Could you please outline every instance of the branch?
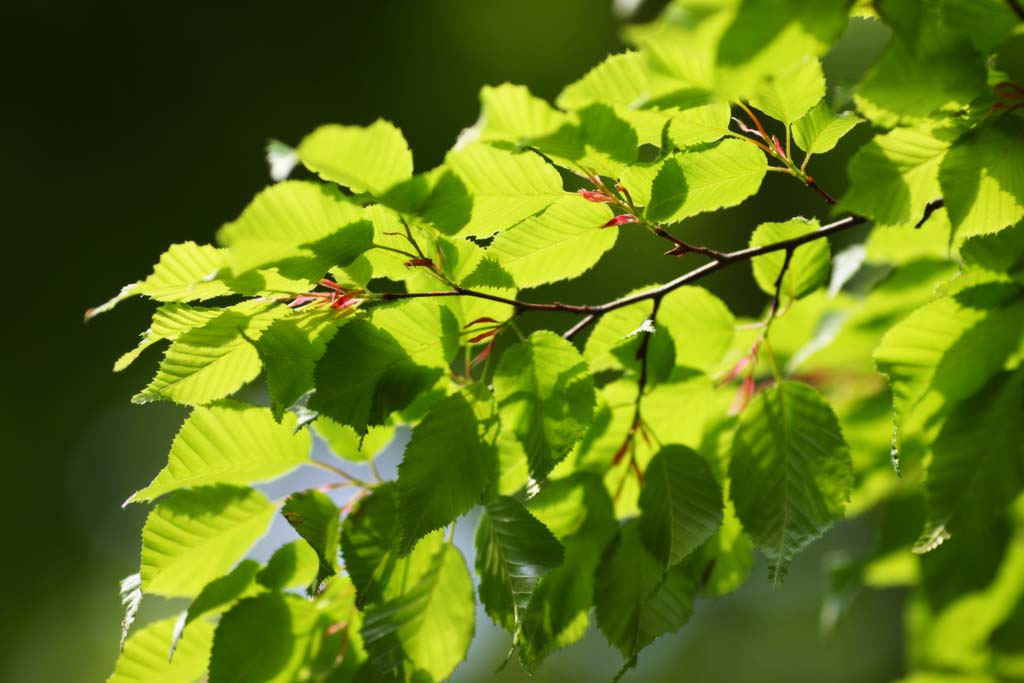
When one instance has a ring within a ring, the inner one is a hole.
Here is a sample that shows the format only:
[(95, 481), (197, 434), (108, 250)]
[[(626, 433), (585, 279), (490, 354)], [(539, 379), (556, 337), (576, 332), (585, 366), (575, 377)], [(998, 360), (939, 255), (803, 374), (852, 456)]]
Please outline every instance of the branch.
[(1024, 7), (1020, 4), (1019, 0), (1007, 0), (1007, 3), (1011, 9), (1021, 21), (1024, 21)]

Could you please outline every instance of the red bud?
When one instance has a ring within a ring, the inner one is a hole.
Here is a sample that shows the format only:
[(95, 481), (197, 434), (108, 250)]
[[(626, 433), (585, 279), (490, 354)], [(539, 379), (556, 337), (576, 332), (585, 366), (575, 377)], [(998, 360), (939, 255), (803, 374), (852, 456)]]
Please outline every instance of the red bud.
[(463, 329), (465, 329), (477, 324), (486, 322), (489, 323), (498, 323), (498, 321), (492, 318), (488, 317), (480, 317), (466, 324)]
[(613, 201), (611, 197), (601, 192), (591, 190), (581, 189), (577, 191), (583, 198), (589, 201), (597, 203), (609, 203)]
[(605, 228), (613, 226), (620, 226), (626, 224), (638, 222), (636, 216), (629, 214), (621, 214), (615, 216), (603, 225), (600, 227)]
[(468, 339), (468, 343), (472, 344), (487, 338), (493, 336), (497, 333), (498, 329), (491, 329)]
[(433, 261), (428, 258), (416, 258), (408, 261), (403, 264), (407, 267), (422, 266), (433, 266)]

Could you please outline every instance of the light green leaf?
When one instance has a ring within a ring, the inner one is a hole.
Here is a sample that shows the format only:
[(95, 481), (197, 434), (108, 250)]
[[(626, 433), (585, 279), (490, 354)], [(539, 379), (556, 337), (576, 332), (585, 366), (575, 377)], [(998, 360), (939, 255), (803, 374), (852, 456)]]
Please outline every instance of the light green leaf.
[(470, 405), (460, 393), (437, 402), (415, 428), (398, 469), (399, 513), (402, 531), (401, 554), (407, 554), (420, 538), (451, 523), (478, 503), (485, 488), (497, 475), (497, 459), (493, 448), (481, 441), (477, 420)]
[(250, 340), (256, 339), (276, 319), (286, 314), (288, 309), (282, 305), (254, 302), (245, 302), (227, 309), (223, 309), (217, 317), (180, 335), (167, 350), (155, 377), (145, 389), (132, 398), (133, 403), (145, 403), (157, 400), (168, 400), (187, 405), (204, 405), (230, 395), (257, 376), (261, 368), (260, 358)]
[(999, 0), (939, 0), (939, 11), (943, 25), (968, 37), (980, 52), (987, 53), (1004, 41), (1011, 33), (1017, 18), (1014, 14), (1010, 3)]
[[(783, 279), (781, 293), (795, 299), (802, 298), (827, 283), (831, 266), (831, 256), (828, 242), (823, 238), (800, 245), (793, 252), (786, 274)], [(750, 247), (759, 247), (796, 237), (816, 230), (819, 226), (817, 221), (797, 218), (783, 223), (763, 223), (751, 234)], [(755, 280), (763, 292), (774, 295), (778, 277), (785, 260), (785, 252), (781, 250), (752, 258), (752, 267)]]
[(312, 603), (298, 596), (273, 593), (265, 593), (239, 602), (221, 618), (216, 631), (210, 656), (209, 683), (291, 683), (298, 679), (301, 670), (308, 665), (307, 659), (317, 648), (326, 624), (319, 625), (320, 613)]
[(758, 109), (788, 126), (802, 117), (825, 97), (825, 78), (819, 61), (813, 57), (807, 57), (769, 76), (756, 87), (750, 99), (751, 103)]
[(427, 572), (400, 596), (372, 606), (366, 610), (361, 634), (371, 661), (379, 672), (389, 680), (410, 681), (447, 679), (465, 657), (474, 633), (475, 607), (472, 582), (463, 557), (454, 545), (446, 543), (437, 551)]
[[(1020, 419), (1024, 406), (1024, 373), (1019, 370), (1011, 374), (1005, 373), (998, 375), (978, 392), (955, 408), (935, 439), (925, 481), (930, 519), (921, 538), (927, 540), (946, 538), (959, 532), (985, 534), (991, 524), (1018, 495), (1024, 487), (1024, 422)], [(936, 543), (926, 542), (924, 550), (932, 550)]]
[(669, 134), (673, 143), (681, 148), (717, 141), (728, 133), (731, 114), (729, 104), (722, 102), (685, 109), (673, 115)]
[(361, 436), (351, 427), (341, 424), (320, 415), (315, 421), (312, 426), (314, 430), (327, 444), (333, 453), (340, 458), (353, 462), (364, 462), (370, 460), (383, 450), (393, 440), (395, 433), (395, 426), (391, 424), (369, 428), (365, 436)]
[(661, 449), (647, 465), (644, 475), (644, 483), (638, 502), (641, 512), (638, 529), (645, 546), (662, 565), (667, 568), (677, 564), (712, 535), (722, 522), (722, 491), (707, 461), (699, 454), (686, 446), (670, 445)]
[(502, 430), (512, 432), (524, 447), (532, 476), (539, 481), (565, 456), (583, 434), (592, 419), (594, 400), (593, 381), (582, 357), (572, 344), (549, 331), (537, 331), (529, 339), (506, 350), (493, 377), (495, 397), (499, 405)]
[(291, 414), (280, 423), (276, 422), (268, 409), (234, 401), (223, 401), (207, 407), (196, 408), (185, 422), (173, 441), (166, 465), (150, 485), (133, 494), (125, 503), (149, 501), (173, 490), (218, 484), (249, 484), (272, 479), (289, 471), (309, 459), (311, 440), (307, 431), (296, 432), (297, 419)]
[(175, 618), (155, 622), (136, 632), (128, 640), (111, 676), (107, 679), (107, 683), (190, 683), (201, 678), (206, 670), (213, 636), (213, 626), (201, 621), (189, 630), (188, 637), (183, 640), (173, 660), (168, 660), (167, 651), (175, 625)]
[(368, 127), (332, 125), (322, 126), (304, 138), (297, 149), (298, 155), (303, 164), (322, 178), (350, 188), (357, 193), (368, 192), (378, 197), (392, 186), (412, 176), (413, 166), (412, 155), (400, 130), (388, 121), (379, 119)]
[(196, 307), (185, 304), (170, 303), (160, 306), (154, 314), (151, 325), (141, 336), (141, 340), (135, 348), (122, 355), (116, 362), (113, 369), (116, 373), (124, 370), (136, 360), (146, 349), (162, 340), (174, 340), (184, 333), (201, 326), (219, 316), (223, 309)]
[(440, 176), (433, 193), (422, 209), (422, 217), (447, 235), (487, 237), (540, 212), (563, 195), (561, 178), (556, 170), (533, 152), (514, 153), (482, 143), (475, 143), (448, 154), (446, 161), (448, 171)]
[(880, 226), (899, 226), (914, 225), (923, 217), (925, 205), (941, 195), (938, 178), (939, 167), (948, 147), (947, 142), (919, 129), (899, 128), (875, 138), (859, 150), (850, 163), (848, 169), (850, 188), (840, 203), (847, 209), (873, 219)]
[(147, 518), (142, 534), (141, 570), (142, 588), (145, 593), (169, 596), (195, 596), (209, 581), (226, 573), (265, 531), (276, 508), (260, 493), (252, 489), (226, 486), (216, 486), (176, 491), (158, 502)]
[(505, 83), (495, 87), (485, 85), (480, 92), (482, 124), (481, 140), (500, 139), (509, 140), (520, 146), (528, 146), (554, 133), (569, 122), (569, 117), (565, 114), (557, 111), (543, 100), (532, 95), (525, 86)]
[(648, 552), (641, 541), (636, 521), (626, 524), (606, 552), (597, 570), (595, 597), (595, 613), (598, 627), (610, 643), (628, 659), (662, 635), (679, 629), (687, 622), (692, 612), (696, 583), (682, 564), (666, 572), (656, 559)]
[(514, 635), (514, 639), (518, 641), (523, 619), (537, 585), (543, 576), (560, 565), (564, 558), (564, 548), (547, 527), (530, 514), (522, 504), (512, 498), (501, 496), (486, 505), (477, 527), (476, 540), (476, 567), (480, 582), (480, 598), (487, 612), (497, 624)]
[(853, 484), (852, 461), (837, 419), (826, 401), (811, 386), (785, 381), (779, 386), (760, 392), (742, 415), (734, 437), (730, 466), (731, 496), (743, 526), (769, 561), (769, 578), (775, 585), (781, 582), (793, 557), (841, 518)]
[(340, 510), (326, 494), (314, 489), (293, 493), (286, 501), (282, 509), (282, 515), (301, 537), (316, 553), (319, 560), (319, 569), (315, 580), (310, 587), (310, 593), (315, 594), (320, 585), (328, 578), (336, 574), (338, 568)]
[(319, 570), (319, 560), (315, 551), (305, 541), (297, 540), (279, 547), (273, 554), (262, 569), (256, 574), (256, 581), (262, 586), (273, 591), (281, 591), (307, 587), (313, 583)]
[(618, 231), (601, 228), (613, 215), (607, 206), (590, 202), (577, 195), (565, 195), (536, 217), (530, 218), (496, 236), (487, 252), (512, 278), (518, 288), (527, 288), (577, 277), (594, 266), (605, 252), (614, 246)]
[(163, 254), (150, 275), (137, 286), (138, 293), (156, 300), (170, 302), (197, 301), (230, 294), (231, 290), (225, 283), (211, 278), (225, 265), (226, 256), (224, 251), (211, 245), (198, 245), (192, 241), (173, 245)]
[[(450, 309), (434, 300), (424, 299), (414, 299), (376, 308), (372, 312), (371, 321), (375, 327), (392, 335), (413, 360), (422, 365), (447, 369), (458, 348), (459, 325)], [(430, 287), (436, 288), (436, 281)]]
[(201, 617), (225, 611), (241, 599), (257, 594), (264, 589), (254, 580), (260, 568), (260, 564), (252, 560), (243, 560), (229, 573), (208, 583), (176, 621), (170, 645), (169, 658), (173, 658), (180, 640), (184, 637), (186, 628)]
[(1000, 124), (984, 127), (959, 139), (952, 147), (943, 160), (938, 174), (945, 204), (955, 235), (960, 238), (996, 232), (1012, 225), (1024, 218), (1024, 166), (1020, 163), (1024, 155), (1024, 126), (1019, 119), (1006, 118)]
[(766, 172), (767, 164), (765, 155), (753, 145), (742, 141), (729, 139), (708, 150), (679, 153), (666, 160), (652, 186), (650, 203), (646, 211), (646, 217), (654, 222), (672, 223), (700, 213), (736, 205), (756, 193)]
[(1024, 223), (1020, 223), (1013, 227), (990, 235), (981, 235), (968, 238), (961, 244), (960, 253), (966, 264), (975, 265), (996, 273), (1006, 273), (1020, 282), (1024, 263)]
[(834, 114), (825, 102), (821, 102), (796, 121), (793, 125), (793, 139), (798, 147), (809, 154), (820, 154), (833, 150), (840, 140), (863, 120), (850, 111)]
[(627, 52), (610, 56), (579, 80), (563, 89), (556, 101), (557, 106), (567, 110), (580, 109), (591, 103), (600, 102), (633, 106), (642, 103), (647, 96), (647, 76), (644, 57), (638, 52)]

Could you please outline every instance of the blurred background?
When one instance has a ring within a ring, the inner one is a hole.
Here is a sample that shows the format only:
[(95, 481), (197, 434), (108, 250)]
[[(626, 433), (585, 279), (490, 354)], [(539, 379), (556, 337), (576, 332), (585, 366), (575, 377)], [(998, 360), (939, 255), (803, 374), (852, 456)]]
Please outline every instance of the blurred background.
[[(549, 99), (609, 53), (620, 50), (621, 9), (638, 3), (606, 0), (458, 0), (345, 2), (155, 3), (78, 0), (3, 2), (0, 13), (3, 104), (0, 108), (5, 263), (8, 271), (3, 344), (2, 416), (4, 559), (0, 564), (3, 618), (0, 622), (0, 679), (17, 683), (100, 681), (114, 668), (121, 615), (116, 582), (138, 569), (138, 540), (146, 509), (119, 505), (159, 469), (185, 410), (166, 404), (131, 406), (128, 398), (148, 381), (160, 354), (149, 354), (117, 376), (110, 366), (147, 325), (151, 307), (135, 299), (85, 326), (82, 313), (145, 274), (167, 244), (186, 240), (207, 241), (269, 181), (262, 150), (269, 137), (293, 144), (322, 122), (365, 124), (384, 116), (405, 131), (419, 172), (439, 163), (461, 129), (476, 121), (480, 85), (514, 81)], [(849, 521), (798, 558), (784, 587), (771, 589), (761, 563), (743, 591), (712, 603), (702, 601), (688, 627), (648, 649), (626, 681), (853, 681), (893, 679), (901, 670), (900, 593), (865, 594), (827, 641), (818, 637), (823, 552), (868, 545), (866, 526)], [(657, 257), (664, 245), (643, 234), (625, 232), (600, 271), (569, 287), (533, 291), (529, 298), (595, 302), (676, 274), (686, 263)], [(688, 226), (690, 240), (722, 249), (740, 246), (758, 220), (827, 215), (815, 194), (771, 173), (757, 199)], [(622, 661), (593, 630), (580, 647), (554, 655), (535, 681), (608, 680)], [(870, 63), (887, 38), (877, 26), (858, 21), (824, 63), (835, 96)], [(455, 674), (454, 681), (515, 681), (527, 678), (515, 662), (495, 675), (508, 641), (482, 617), (468, 662)], [(739, 313), (753, 314), (765, 304), (746, 274), (731, 271), (707, 283)], [(813, 173), (834, 194), (843, 192), (845, 160), (867, 136), (860, 129)], [(639, 20), (651, 18), (664, 2), (648, 0), (637, 9)]]

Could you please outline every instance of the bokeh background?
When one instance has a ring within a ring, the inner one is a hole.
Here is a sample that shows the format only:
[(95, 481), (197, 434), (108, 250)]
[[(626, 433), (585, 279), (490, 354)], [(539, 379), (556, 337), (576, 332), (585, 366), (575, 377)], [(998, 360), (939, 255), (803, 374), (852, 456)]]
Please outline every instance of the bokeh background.
[[(120, 376), (109, 371), (116, 356), (135, 344), (152, 310), (139, 300), (85, 325), (82, 312), (143, 275), (170, 242), (206, 241), (269, 181), (262, 150), (268, 137), (294, 143), (320, 123), (368, 123), (381, 116), (401, 126), (414, 151), (417, 172), (433, 167), (478, 112), (477, 90), (483, 85), (517, 81), (549, 99), (609, 53), (621, 50), (620, 19), (610, 0), (376, 0), (361, 2), (140, 3), (117, 0), (37, 0), (1, 3), (0, 12), (2, 221), (6, 290), (3, 314), (0, 447), (3, 451), (0, 678), (11, 683), (101, 681), (111, 672), (116, 655), (120, 612), (116, 582), (138, 569), (138, 538), (146, 509), (119, 505), (158, 470), (185, 411), (170, 405), (131, 406), (128, 399), (151, 375), (160, 354), (149, 354)], [(785, 586), (771, 590), (761, 563), (747, 587), (729, 598), (701, 603), (688, 627), (650, 647), (626, 681), (888, 681), (901, 671), (900, 593), (863, 594), (829, 639), (818, 636), (824, 555), (838, 548), (863, 548), (869, 541), (866, 524), (847, 521), (797, 559)], [(534, 291), (531, 298), (594, 302), (676, 274), (684, 263), (656, 257), (663, 245), (643, 234), (625, 232), (599, 269), (572, 286)], [(688, 225), (689, 239), (719, 248), (739, 247), (758, 220), (827, 215), (814, 194), (771, 173), (760, 195), (740, 207)], [(622, 661), (593, 630), (579, 647), (553, 656), (535, 681), (609, 680)], [(832, 95), (842, 99), (848, 83), (868, 66), (887, 38), (880, 27), (857, 21), (825, 63)], [(453, 681), (515, 681), (527, 678), (515, 662), (497, 674), (508, 640), (482, 618), (468, 661)], [(730, 271), (707, 281), (735, 310), (752, 315), (765, 304), (746, 274)], [(846, 160), (868, 134), (861, 129), (812, 170), (823, 185), (841, 194)], [(653, 17), (663, 2), (648, 0), (639, 5), (637, 19)]]

